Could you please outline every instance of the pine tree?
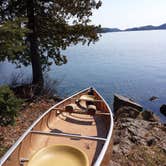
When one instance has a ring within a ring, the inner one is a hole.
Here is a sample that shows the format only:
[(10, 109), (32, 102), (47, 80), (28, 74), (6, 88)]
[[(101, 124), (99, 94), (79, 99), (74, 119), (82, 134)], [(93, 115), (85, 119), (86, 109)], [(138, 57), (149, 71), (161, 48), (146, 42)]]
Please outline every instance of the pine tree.
[(92, 10), (97, 9), (101, 6), (101, 1), (89, 0), (21, 0), (1, 0), (0, 3), (0, 61), (4, 61), (6, 58), (13, 63), (15, 63), (19, 66), (22, 64), (26, 66), (32, 64), (33, 84), (38, 85), (41, 89), (43, 86), (43, 71), (49, 68), (49, 66), (53, 64), (59, 65), (63, 64), (67, 62), (66, 56), (61, 55), (61, 50), (65, 50), (68, 46), (82, 42), (82, 44), (94, 42), (98, 40), (98, 36), (97, 31), (99, 27), (90, 24), (90, 17), (92, 14)]

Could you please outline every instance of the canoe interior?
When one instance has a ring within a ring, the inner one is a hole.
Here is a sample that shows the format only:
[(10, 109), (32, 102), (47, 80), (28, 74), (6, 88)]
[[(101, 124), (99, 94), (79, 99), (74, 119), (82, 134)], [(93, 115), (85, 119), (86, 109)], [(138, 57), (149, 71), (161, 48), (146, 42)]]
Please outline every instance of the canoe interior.
[[(33, 128), (32, 131), (40, 131), (54, 133), (54, 132), (59, 133), (63, 133), (80, 135), (87, 136), (94, 136), (104, 138), (106, 138), (110, 128), (110, 116), (106, 115), (96, 116), (98, 115), (90, 116), (92, 115), (72, 113), (70, 114), (66, 112), (61, 112), (57, 113), (57, 109), (58, 108), (64, 108), (68, 104), (76, 102), (71, 98), (61, 103), (55, 107), (56, 109), (53, 109), (46, 114)], [(47, 146), (58, 144), (63, 144), (75, 146), (83, 151), (87, 154), (90, 164), (93, 165), (98, 157), (101, 151), (105, 141), (100, 140), (96, 140), (77, 138), (66, 137), (60, 136), (41, 134), (31, 133), (30, 131), (27, 135), (2, 166), (20, 166), (20, 158), (30, 159), (32, 155), (41, 149)], [(102, 112), (110, 112), (104, 102), (96, 102), (95, 104), (98, 110)], [(73, 97), (75, 98), (79, 98), (82, 94), (87, 94), (87, 90)], [(97, 100), (101, 100), (98, 94), (94, 91), (94, 95)], [(28, 165), (25, 161), (24, 166)]]

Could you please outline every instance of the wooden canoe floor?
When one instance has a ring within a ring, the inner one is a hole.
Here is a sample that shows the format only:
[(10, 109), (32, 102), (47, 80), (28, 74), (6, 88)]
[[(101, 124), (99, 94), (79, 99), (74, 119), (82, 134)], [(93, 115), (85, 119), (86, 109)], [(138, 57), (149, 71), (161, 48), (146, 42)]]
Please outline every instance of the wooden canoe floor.
[[(71, 113), (71, 114), (64, 112), (57, 114), (55, 110), (52, 110), (47, 114), (36, 124), (32, 130), (39, 131), (49, 132), (54, 133), (54, 132), (72, 134), (76, 134), (86, 136), (95, 136), (99, 137), (106, 138), (110, 127), (110, 116), (102, 116), (104, 115), (99, 116), (95, 115), (93, 116), (82, 114)], [(95, 140), (75, 138), (48, 135), (32, 133), (29, 133), (22, 142), (16, 149), (13, 153), (3, 165), (4, 166), (20, 166), (20, 158), (30, 159), (32, 155), (41, 149), (47, 146), (58, 144), (62, 144), (71, 145), (76, 147), (80, 149), (86, 153), (89, 159), (90, 165), (93, 165), (98, 157), (105, 142), (100, 140)], [(105, 102), (101, 102), (96, 104), (98, 110), (105, 112), (108, 112), (108, 109), (104, 103)], [(58, 106), (60, 108), (64, 108), (64, 106), (73, 102), (74, 101), (69, 99)], [(96, 93), (96, 98), (100, 100), (100, 98)], [(80, 94), (74, 97), (80, 97)], [(26, 163), (23, 165), (25, 166), (28, 164)]]

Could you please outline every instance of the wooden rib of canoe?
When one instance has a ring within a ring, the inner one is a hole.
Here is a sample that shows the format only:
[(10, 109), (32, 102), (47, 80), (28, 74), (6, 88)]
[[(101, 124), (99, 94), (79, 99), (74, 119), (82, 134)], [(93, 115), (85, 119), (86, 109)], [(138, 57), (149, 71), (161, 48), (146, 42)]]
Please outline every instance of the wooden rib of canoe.
[(88, 88), (77, 93), (55, 105), (47, 111), (32, 124), (29, 128), (17, 141), (8, 151), (5, 155), (1, 158), (0, 165), (5, 166), (41, 166), (45, 165), (50, 166), (56, 165), (61, 166), (69, 165), (67, 166), (103, 166), (107, 161), (107, 157), (110, 157), (110, 143), (112, 139), (113, 123), (113, 118), (111, 110), (106, 102), (98, 92), (93, 88)]

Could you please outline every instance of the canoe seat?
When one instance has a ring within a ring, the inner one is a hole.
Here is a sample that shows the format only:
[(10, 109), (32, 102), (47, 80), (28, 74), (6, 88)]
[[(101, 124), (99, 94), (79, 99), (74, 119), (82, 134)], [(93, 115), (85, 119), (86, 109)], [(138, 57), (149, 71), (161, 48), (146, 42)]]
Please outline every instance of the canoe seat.
[(95, 99), (96, 98), (92, 95), (83, 95), (78, 99), (81, 100), (89, 101), (93, 102)]
[(70, 113), (74, 111), (75, 110), (79, 110), (79, 108), (76, 104), (72, 103), (65, 106), (65, 111), (70, 112)]
[[(70, 113), (77, 114), (83, 114), (88, 115), (89, 114), (87, 110), (85, 111), (84, 111), (81, 109), (80, 108), (77, 108), (73, 110), (72, 108), (73, 111)], [(96, 116), (100, 116), (105, 115), (106, 116), (110, 116), (110, 113), (108, 112), (104, 112), (100, 110), (96, 110), (95, 114)], [(58, 115), (59, 114), (63, 112), (69, 112), (66, 110), (66, 106), (65, 108), (61, 107), (63, 108), (55, 108), (51, 109), (56, 111), (57, 113), (58, 111)]]
[(80, 100), (76, 101), (77, 105), (85, 109), (86, 109), (87, 113), (90, 115), (95, 115), (95, 114), (97, 110), (95, 103), (95, 96), (91, 95), (83, 95), (78, 99)]
[(79, 149), (73, 146), (65, 145), (52, 145), (41, 149), (34, 154), (30, 159), (28, 163), (28, 166), (56, 166), (54, 165), (61, 166), (68, 166), (66, 165), (73, 166), (89, 166), (89, 161), (86, 153)]

